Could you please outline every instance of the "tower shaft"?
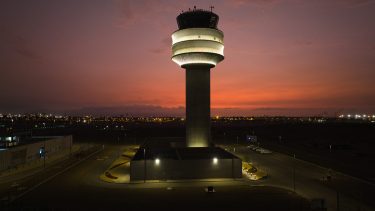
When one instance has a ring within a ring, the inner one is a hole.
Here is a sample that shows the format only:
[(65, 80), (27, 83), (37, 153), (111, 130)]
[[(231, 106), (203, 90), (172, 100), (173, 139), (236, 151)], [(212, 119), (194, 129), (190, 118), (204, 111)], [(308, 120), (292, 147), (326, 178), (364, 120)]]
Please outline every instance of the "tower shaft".
[(186, 143), (188, 147), (206, 147), (210, 146), (211, 138), (210, 130), (211, 126), (210, 107), (210, 65), (201, 64), (199, 65), (190, 65), (186, 66)]

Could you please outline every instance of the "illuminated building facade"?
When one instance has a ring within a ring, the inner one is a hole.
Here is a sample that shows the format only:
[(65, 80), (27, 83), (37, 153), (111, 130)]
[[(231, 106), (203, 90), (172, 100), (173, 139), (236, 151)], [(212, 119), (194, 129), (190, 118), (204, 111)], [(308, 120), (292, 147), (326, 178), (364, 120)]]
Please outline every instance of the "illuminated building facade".
[(223, 40), (224, 36), (222, 31), (218, 30), (217, 27), (219, 16), (211, 11), (194, 9), (182, 13), (177, 17), (178, 29), (172, 35), (172, 60), (186, 70), (186, 143), (188, 147), (207, 147), (212, 145), (210, 131), (211, 126), (210, 107), (210, 69), (214, 67), (224, 59), (224, 47)]

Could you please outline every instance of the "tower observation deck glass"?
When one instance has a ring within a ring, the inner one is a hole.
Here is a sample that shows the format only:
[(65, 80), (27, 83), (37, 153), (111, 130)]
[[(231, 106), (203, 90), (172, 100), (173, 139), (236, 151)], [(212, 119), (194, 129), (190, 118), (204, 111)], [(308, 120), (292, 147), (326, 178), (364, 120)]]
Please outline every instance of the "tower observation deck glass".
[(194, 9), (196, 10), (189, 11), (182, 13), (177, 17), (177, 21), (179, 29), (180, 30), (188, 28), (212, 28), (216, 29), (218, 24), (219, 16), (212, 12), (203, 10), (198, 10)]

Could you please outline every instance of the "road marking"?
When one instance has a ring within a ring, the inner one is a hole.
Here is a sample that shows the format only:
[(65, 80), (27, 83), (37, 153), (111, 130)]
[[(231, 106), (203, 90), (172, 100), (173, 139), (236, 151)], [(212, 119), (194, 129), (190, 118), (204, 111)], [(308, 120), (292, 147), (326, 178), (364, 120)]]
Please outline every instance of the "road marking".
[[(267, 186), (262, 184), (257, 184), (259, 185), (249, 185), (252, 187), (267, 187)], [(269, 187), (270, 186), (268, 186), (268, 187)]]
[(17, 191), (21, 191), (27, 189), (27, 187), (23, 186), (20, 187), (19, 188), (18, 186)]
[(19, 184), (15, 182), (13, 182), (11, 186), (11, 187), (15, 187), (19, 186)]

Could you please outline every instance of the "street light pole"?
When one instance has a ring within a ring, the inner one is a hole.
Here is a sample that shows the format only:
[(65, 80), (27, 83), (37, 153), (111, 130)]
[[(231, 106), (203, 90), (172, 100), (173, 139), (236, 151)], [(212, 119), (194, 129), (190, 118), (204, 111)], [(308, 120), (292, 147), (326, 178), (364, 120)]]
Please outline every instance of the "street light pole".
[(144, 156), (144, 183), (146, 183), (146, 148), (143, 148)]
[(69, 145), (70, 150), (69, 148), (70, 151), (69, 154), (69, 158), (71, 158), (72, 152), (72, 136), (70, 136), (70, 142), (69, 140), (70, 145), (69, 143), (70, 147)]
[(293, 166), (293, 188), (294, 192), (296, 192), (295, 183), (295, 155), (294, 153)]
[(337, 189), (336, 193), (337, 191), (336, 195), (337, 193), (336, 197), (337, 207), (337, 209), (335, 210), (340, 211), (339, 200), (340, 202), (339, 197), (339, 192)]
[(45, 164), (46, 158), (46, 143), (45, 142), (46, 142), (44, 139), (44, 144), (43, 155), (43, 165), (45, 170), (45, 166), (46, 162)]

